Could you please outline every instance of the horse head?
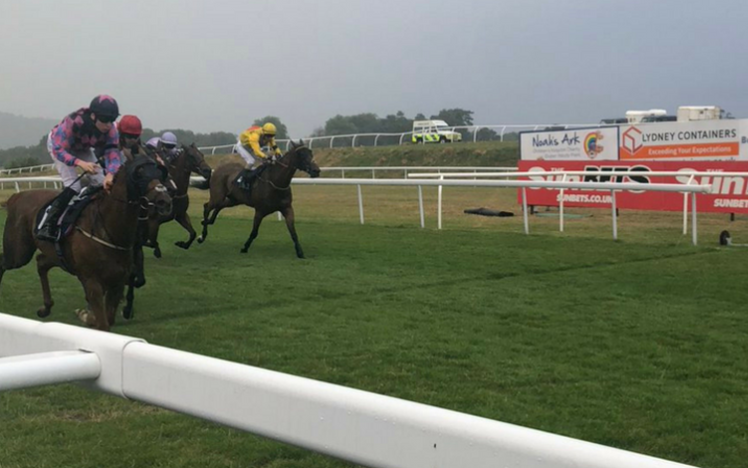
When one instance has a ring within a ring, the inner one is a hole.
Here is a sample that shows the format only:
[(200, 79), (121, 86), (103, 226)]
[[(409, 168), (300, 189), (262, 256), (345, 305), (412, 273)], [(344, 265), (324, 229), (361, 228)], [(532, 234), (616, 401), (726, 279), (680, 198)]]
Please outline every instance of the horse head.
[(140, 157), (126, 164), (124, 168), (126, 176), (127, 195), (128, 201), (134, 202), (138, 200), (156, 208), (157, 212), (162, 215), (168, 215), (172, 209), (172, 199), (163, 183), (168, 177), (168, 172), (165, 167), (159, 165), (150, 158)]
[(303, 140), (300, 140), (298, 144), (291, 140), (292, 149), (288, 152), (294, 156), (293, 163), (296, 168), (309, 174), (313, 178), (319, 177), (321, 171), (319, 167), (313, 159), (313, 153), (311, 149), (303, 144)]
[(210, 166), (206, 162), (203, 154), (196, 146), (194, 142), (188, 146), (182, 145), (182, 150), (185, 154), (187, 167), (190, 171), (202, 176), (208, 181), (210, 181), (212, 170)]

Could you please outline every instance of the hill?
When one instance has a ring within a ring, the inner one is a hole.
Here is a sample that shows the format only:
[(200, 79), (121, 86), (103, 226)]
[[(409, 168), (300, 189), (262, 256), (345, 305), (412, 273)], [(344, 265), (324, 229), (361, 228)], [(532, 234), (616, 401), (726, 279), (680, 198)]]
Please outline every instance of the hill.
[[(439, 145), (412, 145), (346, 148), (321, 148), (313, 147), (315, 161), (321, 167), (374, 166), (511, 166), (516, 167), (519, 156), (518, 142), (486, 142)], [(228, 160), (225, 155), (216, 155), (207, 157), (209, 163), (214, 167)], [(233, 160), (239, 161), (237, 156)]]
[(0, 150), (21, 146), (32, 146), (37, 145), (42, 138), (59, 122), (55, 119), (39, 118), (29, 118), (8, 113), (0, 112)]
[(518, 158), (518, 144), (514, 142), (481, 142), (440, 145), (412, 145), (373, 147), (341, 148), (314, 148), (315, 159), (320, 166), (493, 166), (516, 166)]

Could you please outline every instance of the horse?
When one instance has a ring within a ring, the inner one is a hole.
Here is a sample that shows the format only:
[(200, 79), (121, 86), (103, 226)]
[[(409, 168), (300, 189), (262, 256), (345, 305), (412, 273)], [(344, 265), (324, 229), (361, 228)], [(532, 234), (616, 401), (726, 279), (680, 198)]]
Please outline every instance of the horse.
[(170, 175), (176, 185), (176, 192), (172, 196), (173, 210), (167, 217), (153, 213), (149, 215), (147, 234), (147, 239), (144, 243), (145, 246), (153, 248), (155, 258), (161, 258), (162, 254), (158, 241), (159, 225), (175, 219), (190, 235), (187, 241), (176, 241), (175, 246), (188, 250), (197, 236), (196, 232), (192, 226), (191, 220), (187, 212), (189, 205), (188, 189), (190, 185), (190, 174), (195, 173), (200, 175), (210, 182), (212, 170), (205, 161), (204, 156), (193, 142), (190, 146), (182, 145), (176, 157), (171, 161), (165, 160)]
[(298, 258), (305, 258), (294, 225), (294, 214), (292, 203), (291, 181), (297, 169), (306, 172), (314, 179), (320, 175), (320, 168), (313, 160), (313, 152), (301, 140), (298, 144), (291, 142), (292, 148), (273, 163), (268, 163), (257, 169), (262, 171), (253, 182), (250, 194), (234, 182), (244, 167), (241, 163), (226, 164), (214, 170), (210, 185), (210, 200), (204, 204), (202, 235), (197, 239), (200, 244), (207, 240), (208, 226), (214, 224), (220, 210), (242, 204), (255, 208), (255, 212), (252, 231), (240, 252), (245, 254), (257, 236), (262, 220), (269, 214), (278, 211), (284, 216), (288, 230), (293, 241)]
[[(143, 245), (148, 241), (149, 219), (158, 217), (157, 211), (152, 208), (146, 213), (142, 213), (138, 218), (138, 224), (136, 238), (136, 242), (134, 248), (134, 267), (127, 284), (126, 303), (123, 309), (123, 317), (129, 321), (133, 316), (134, 294), (134, 289), (143, 287), (146, 282), (144, 267)], [(162, 181), (167, 188), (169, 194), (173, 202), (177, 192), (177, 186), (168, 170), (161, 153), (155, 149), (143, 145), (138, 141), (135, 146), (128, 148), (122, 148), (122, 153), (127, 161), (131, 161), (144, 157), (150, 158), (164, 171), (164, 177)]]
[(172, 200), (162, 182), (166, 174), (152, 160), (140, 157), (137, 161), (127, 162), (115, 175), (110, 194), (100, 190), (76, 221), (72, 232), (61, 241), (59, 256), (54, 243), (37, 240), (34, 235), (37, 213), (59, 193), (51, 190), (30, 190), (13, 195), (6, 203), (7, 215), (3, 238), (3, 252), (0, 256), (0, 283), (6, 271), (22, 267), (29, 263), (36, 250), (41, 250), (36, 259), (43, 295), (43, 306), (36, 312), (41, 319), (48, 316), (54, 303), (51, 297), (48, 276), (50, 268), (59, 267), (79, 278), (92, 314), (87, 314), (87, 325), (106, 331), (114, 324), (116, 310), (123, 296), (124, 288), (133, 267), (138, 215), (153, 206), (160, 212), (166, 214), (171, 210)]

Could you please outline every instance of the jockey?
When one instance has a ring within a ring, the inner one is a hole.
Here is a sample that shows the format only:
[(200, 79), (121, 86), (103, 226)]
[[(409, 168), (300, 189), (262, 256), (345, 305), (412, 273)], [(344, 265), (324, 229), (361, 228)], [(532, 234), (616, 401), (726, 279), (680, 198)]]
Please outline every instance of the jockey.
[(274, 156), (279, 156), (281, 152), (276, 143), (275, 138), (277, 129), (273, 123), (268, 122), (261, 126), (253, 126), (247, 129), (239, 135), (238, 141), (236, 147), (237, 151), (247, 164), (248, 171), (244, 171), (236, 181), (239, 184), (247, 190), (251, 190), (251, 184), (257, 176), (257, 171), (254, 167), (256, 157), (262, 162), (270, 160), (262, 148), (268, 146), (272, 148), (274, 152)]
[(122, 156), (119, 148), (120, 140), (118, 131), (114, 124), (119, 114), (118, 104), (115, 99), (107, 95), (99, 95), (92, 100), (89, 106), (80, 109), (70, 114), (51, 130), (47, 143), (47, 149), (60, 175), (65, 188), (59, 196), (54, 199), (43, 218), (37, 236), (39, 240), (57, 241), (57, 221), (72, 198), (82, 190), (75, 168), (79, 167), (89, 175), (92, 185), (102, 185), (107, 192), (111, 189), (114, 175), (122, 164)]
[(178, 147), (177, 149), (178, 142), (177, 138), (175, 134), (169, 131), (163, 133), (159, 140), (159, 147), (167, 161), (171, 162), (178, 154)]
[(158, 148), (159, 143), (160, 139), (159, 137), (151, 137), (146, 143), (146, 147), (149, 148), (153, 150), (157, 150)]
[(139, 154), (140, 142), (140, 137), (142, 133), (142, 124), (139, 118), (133, 115), (126, 115), (122, 117), (117, 125), (117, 129), (120, 137), (120, 148), (127, 159), (131, 159)]

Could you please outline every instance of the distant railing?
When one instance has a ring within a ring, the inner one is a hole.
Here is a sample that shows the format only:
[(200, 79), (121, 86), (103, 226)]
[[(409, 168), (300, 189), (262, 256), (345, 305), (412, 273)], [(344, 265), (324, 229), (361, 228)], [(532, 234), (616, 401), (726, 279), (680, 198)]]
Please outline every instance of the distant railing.
[[(401, 133), (372, 133), (304, 137), (304, 142), (312, 149), (316, 144), (318, 148), (321, 141), (326, 141), (325, 147), (333, 148), (336, 140), (350, 139), (350, 147), (356, 147), (364, 138), (373, 139), (373, 146), (382, 146), (401, 145), (411, 142), (411, 139), (406, 139), (407, 134), (411, 136), (413, 132), (405, 132)], [(557, 129), (562, 128), (567, 129), (583, 127), (599, 127), (604, 125), (598, 123), (590, 124), (508, 124), (486, 125), (456, 126), (448, 127), (452, 131), (458, 131), (463, 130), (467, 133), (472, 133), (472, 141), (477, 143), (480, 130), (486, 129), (496, 131), (499, 141), (503, 141), (507, 130), (538, 130), (550, 127)], [(201, 147), (201, 151), (213, 154), (222, 154), (221, 150), (234, 151), (235, 144)], [(290, 139), (276, 140), (288, 151), (291, 139)]]
[[(404, 132), (402, 133), (369, 133), (306, 137), (302, 140), (312, 149), (315, 145), (319, 148), (322, 142), (326, 143), (324, 147), (334, 148), (335, 141), (350, 139), (350, 147), (362, 146), (361, 141), (365, 139), (373, 139), (372, 145), (365, 146), (384, 146), (401, 145), (412, 142), (410, 138), (404, 138), (414, 132)], [(507, 130), (537, 130), (548, 127), (559, 128), (600, 127), (600, 123), (595, 124), (511, 124), (459, 126), (448, 127), (452, 131), (458, 131), (463, 130), (467, 133), (472, 133), (472, 141), (477, 143), (480, 130), (486, 129), (496, 131), (499, 141), (503, 141)], [(45, 165), (7, 169), (0, 169), (0, 176), (47, 170), (53, 168), (54, 164), (43, 164)], [(199, 147), (200, 151), (213, 155), (218, 154), (235, 153), (236, 143), (223, 145)], [(290, 147), (291, 139), (276, 140), (286, 152)]]
[(51, 170), (54, 166), (54, 164), (45, 164), (41, 165), (22, 167), (7, 169), (0, 169), (0, 175), (11, 175), (16, 174), (38, 172), (42, 172), (46, 170)]

